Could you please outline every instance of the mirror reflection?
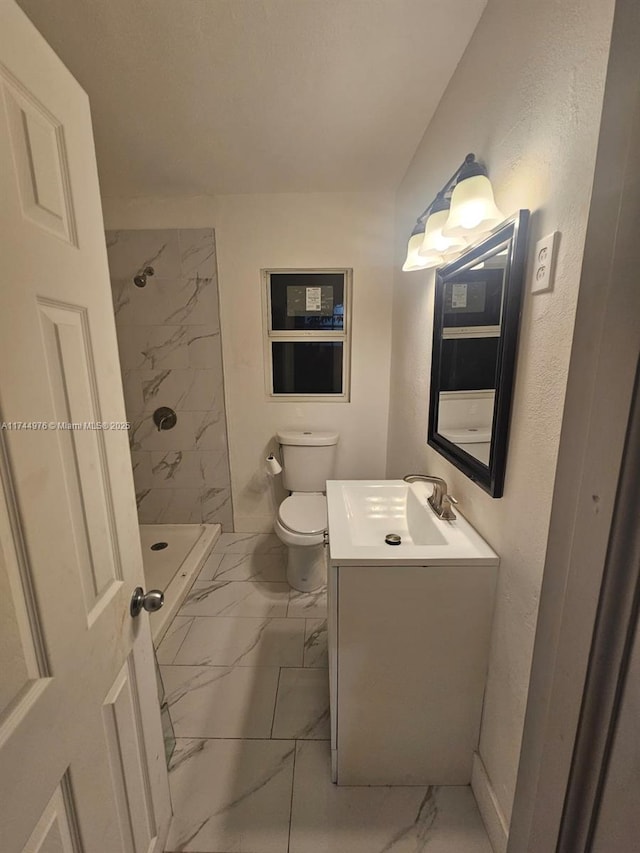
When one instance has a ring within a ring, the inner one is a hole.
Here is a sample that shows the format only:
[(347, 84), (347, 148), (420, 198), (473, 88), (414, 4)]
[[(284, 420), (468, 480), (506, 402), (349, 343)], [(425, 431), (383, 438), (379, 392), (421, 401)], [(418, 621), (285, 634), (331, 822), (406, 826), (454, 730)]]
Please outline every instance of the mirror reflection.
[(510, 412), (524, 267), (528, 211), (521, 211), (455, 260), (437, 270), (435, 298), (428, 443), (493, 496), (501, 497), (504, 482)]
[(448, 279), (444, 284), (438, 417), (437, 432), (484, 464), (489, 465), (501, 327), (507, 252), (506, 247), (495, 255)]

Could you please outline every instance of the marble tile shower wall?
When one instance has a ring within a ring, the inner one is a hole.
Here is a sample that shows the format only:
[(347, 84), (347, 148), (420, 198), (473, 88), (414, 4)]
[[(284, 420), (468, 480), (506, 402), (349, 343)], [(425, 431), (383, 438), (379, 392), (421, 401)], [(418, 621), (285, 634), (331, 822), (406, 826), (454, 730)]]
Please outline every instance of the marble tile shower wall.
[[(106, 237), (127, 415), (131, 424), (130, 443), (140, 523), (220, 523), (225, 531), (233, 530), (220, 332), (214, 232), (210, 229), (168, 230), (130, 230), (108, 231)], [(152, 419), (154, 409), (167, 405), (177, 411), (178, 422), (173, 429), (159, 432)], [(155, 269), (144, 288), (135, 287), (132, 278), (148, 265)]]

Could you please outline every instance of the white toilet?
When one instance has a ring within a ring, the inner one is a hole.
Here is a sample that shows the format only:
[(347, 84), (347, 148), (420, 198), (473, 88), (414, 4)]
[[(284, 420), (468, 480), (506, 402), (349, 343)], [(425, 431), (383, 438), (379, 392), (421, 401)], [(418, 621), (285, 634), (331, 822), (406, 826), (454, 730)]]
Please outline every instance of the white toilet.
[(491, 426), (487, 427), (463, 427), (443, 429), (440, 431), (443, 436), (453, 443), (457, 445), (484, 464), (489, 466), (492, 431)]
[(326, 583), (326, 549), (324, 545), (324, 534), (327, 528), (326, 483), (333, 475), (338, 433), (325, 431), (292, 431), (279, 431), (276, 437), (281, 446), (283, 473), (283, 485), (291, 494), (280, 504), (274, 527), (278, 538), (288, 546), (287, 577), (290, 586), (297, 590), (307, 592), (318, 589)]

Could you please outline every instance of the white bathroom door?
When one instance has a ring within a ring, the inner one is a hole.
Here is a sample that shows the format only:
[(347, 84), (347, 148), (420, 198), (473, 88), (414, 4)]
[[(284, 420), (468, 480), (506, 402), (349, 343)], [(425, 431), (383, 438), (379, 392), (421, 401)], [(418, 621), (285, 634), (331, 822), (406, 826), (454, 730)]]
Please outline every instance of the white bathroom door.
[[(87, 96), (12, 0), (0, 0), (0, 481), (0, 850), (4, 853), (120, 853), (162, 851), (171, 814), (148, 615), (131, 618), (128, 606), (135, 586), (144, 584), (126, 428), (100, 429), (98, 424), (123, 424), (125, 418), (89, 108)], [(79, 424), (80, 429), (59, 428), (57, 424)]]

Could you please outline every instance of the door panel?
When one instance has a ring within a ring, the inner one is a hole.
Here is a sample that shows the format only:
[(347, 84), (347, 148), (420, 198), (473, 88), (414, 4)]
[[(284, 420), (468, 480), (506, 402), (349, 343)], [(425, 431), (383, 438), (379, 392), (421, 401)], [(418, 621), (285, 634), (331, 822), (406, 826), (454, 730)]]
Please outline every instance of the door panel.
[(68, 778), (65, 776), (49, 801), (38, 823), (24, 848), (24, 853), (81, 853), (81, 844), (78, 834), (72, 797)]
[(148, 616), (130, 619), (129, 603), (134, 587), (144, 584), (127, 429), (102, 429), (99, 424), (124, 423), (125, 416), (88, 101), (85, 94), (14, 3), (4, 0), (0, 4), (0, 385), (0, 465), (3, 491), (0, 502), (0, 673), (0, 833), (2, 852), (78, 850), (100, 853), (161, 850), (171, 815)]
[(19, 553), (19, 528), (16, 522), (16, 507), (9, 489), (10, 483), (4, 445), (4, 435), (0, 432), (0, 626), (2, 626), (3, 666), (0, 682), (0, 740), (9, 727), (8, 714), (20, 714), (20, 704), (29, 701), (29, 695), (40, 679), (47, 678), (48, 669), (43, 649), (36, 605), (33, 597), (32, 580), (23, 554)]
[(156, 833), (156, 824), (151, 795), (149, 777), (146, 762), (140, 760), (144, 752), (141, 742), (143, 738), (140, 709), (136, 686), (135, 664), (131, 656), (119, 674), (105, 701), (103, 714), (115, 794), (118, 804), (121, 832), (124, 842), (123, 849), (132, 853), (146, 853)]
[(83, 429), (84, 425), (102, 423), (95, 391), (97, 384), (88, 332), (87, 311), (82, 308), (38, 301), (48, 377), (56, 426), (63, 424), (70, 427), (56, 429), (69, 504), (68, 511), (74, 531), (78, 558), (78, 566), (90, 622), (95, 616), (96, 610), (114, 589), (114, 582), (122, 578), (117, 539), (111, 491), (106, 468), (107, 461), (103, 430)]
[(69, 177), (62, 126), (52, 114), (28, 92), (21, 85), (5, 67), (0, 66), (0, 76), (6, 108), (15, 167), (15, 172), (18, 183), (23, 215), (50, 232), (76, 245), (75, 225), (69, 187)]

